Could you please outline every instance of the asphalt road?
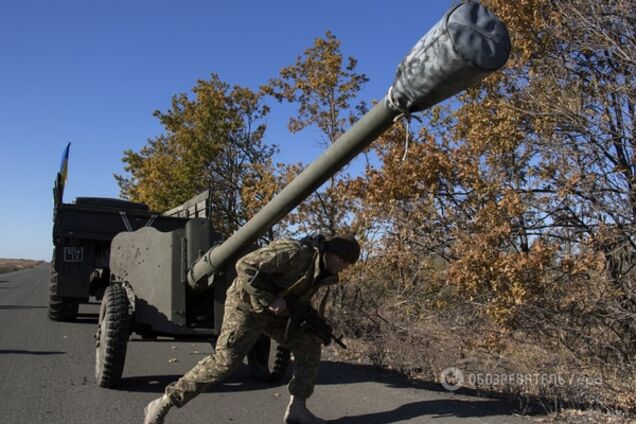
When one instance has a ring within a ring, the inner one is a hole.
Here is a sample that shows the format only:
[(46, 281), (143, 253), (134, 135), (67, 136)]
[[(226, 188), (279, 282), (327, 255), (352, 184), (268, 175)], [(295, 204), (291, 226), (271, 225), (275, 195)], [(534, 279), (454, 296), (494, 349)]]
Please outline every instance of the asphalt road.
[[(0, 275), (0, 423), (59, 424), (84, 423), (142, 423), (142, 407), (163, 392), (163, 387), (179, 377), (212, 349), (209, 344), (168, 341), (147, 342), (134, 335), (129, 343), (122, 386), (115, 390), (101, 389), (94, 383), (94, 350), (98, 305), (80, 305), (80, 318), (74, 323), (51, 322), (47, 317), (47, 296), (48, 264), (34, 269)], [(429, 390), (409, 384), (399, 377), (366, 366), (325, 361), (322, 365), (316, 393), (309, 401), (309, 407), (331, 423), (348, 424), (421, 423), (529, 423), (525, 418), (512, 414), (506, 405), (498, 401), (449, 393), (443, 390)], [(183, 409), (170, 411), (166, 423), (207, 423), (258, 424), (280, 423), (288, 397), (285, 385), (272, 386), (253, 381), (244, 367), (226, 383), (199, 396)]]

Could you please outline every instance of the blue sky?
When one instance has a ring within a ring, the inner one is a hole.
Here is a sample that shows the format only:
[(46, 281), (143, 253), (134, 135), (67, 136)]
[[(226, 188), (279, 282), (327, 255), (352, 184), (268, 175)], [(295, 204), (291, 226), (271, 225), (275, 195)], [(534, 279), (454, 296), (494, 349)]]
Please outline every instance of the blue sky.
[[(51, 259), (52, 187), (62, 152), (68, 142), (72, 142), (65, 203), (78, 196), (118, 197), (119, 190), (112, 173), (122, 173), (122, 152), (127, 149), (139, 150), (147, 140), (160, 134), (162, 129), (152, 111), (168, 109), (172, 95), (190, 91), (198, 79), (207, 79), (214, 71), (226, 82), (256, 89), (290, 63), (329, 29), (342, 41), (341, 49), (344, 54), (358, 58), (358, 71), (367, 74), (370, 80), (361, 93), (361, 100), (380, 99), (391, 84), (397, 64), (416, 42), (451, 7), (452, 0), (291, 1), (173, 1), (164, 0), (106, 1), (0, 0), (0, 199), (0, 258)], [(311, 128), (294, 135), (287, 133), (287, 120), (294, 109), (273, 103), (265, 141), (281, 146), (278, 162), (310, 161), (320, 153), (318, 132)]]

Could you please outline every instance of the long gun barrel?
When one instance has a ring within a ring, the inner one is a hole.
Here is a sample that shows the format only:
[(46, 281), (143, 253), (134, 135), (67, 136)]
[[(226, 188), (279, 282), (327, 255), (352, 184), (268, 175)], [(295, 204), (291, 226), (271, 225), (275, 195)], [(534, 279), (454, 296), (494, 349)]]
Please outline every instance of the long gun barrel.
[(191, 266), (188, 275), (188, 283), (193, 287), (201, 287), (203, 279), (220, 270), (296, 207), (384, 132), (392, 126), (396, 117), (424, 110), (475, 84), (505, 64), (512, 48), (506, 27), (499, 19), (478, 3), (467, 2), (453, 8), (418, 42), (399, 65), (396, 78), (387, 95), (345, 133), (317, 159), (306, 168), (262, 209), (224, 243), (209, 250)]

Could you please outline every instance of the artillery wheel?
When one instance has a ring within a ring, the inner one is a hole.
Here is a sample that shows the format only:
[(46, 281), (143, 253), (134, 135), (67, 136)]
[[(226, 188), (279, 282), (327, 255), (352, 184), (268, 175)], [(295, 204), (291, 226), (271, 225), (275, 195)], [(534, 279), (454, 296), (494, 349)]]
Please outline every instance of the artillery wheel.
[(262, 381), (269, 382), (279, 382), (287, 373), (290, 362), (290, 352), (287, 348), (266, 336), (261, 336), (247, 355), (249, 369), (251, 374), (256, 378)]
[(129, 335), (130, 322), (127, 293), (121, 285), (115, 284), (106, 288), (100, 309), (98, 328), (96, 335), (96, 365), (95, 372), (97, 384), (102, 387), (112, 388), (119, 384), (123, 372)]
[(50, 268), (49, 291), (49, 302), (48, 315), (51, 320), (58, 321), (72, 321), (76, 319), (78, 312), (79, 305), (78, 302), (71, 299), (62, 297), (57, 295), (58, 275), (54, 265), (55, 259), (55, 253)]

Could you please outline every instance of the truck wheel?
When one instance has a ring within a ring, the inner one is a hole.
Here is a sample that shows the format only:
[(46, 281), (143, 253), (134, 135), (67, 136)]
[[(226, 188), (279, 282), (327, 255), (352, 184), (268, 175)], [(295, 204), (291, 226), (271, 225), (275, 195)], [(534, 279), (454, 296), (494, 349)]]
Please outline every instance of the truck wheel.
[(290, 352), (287, 348), (266, 336), (261, 336), (249, 352), (247, 356), (250, 373), (256, 378), (262, 381), (269, 382), (279, 382), (287, 373), (290, 361)]
[(119, 384), (123, 372), (129, 335), (130, 322), (127, 293), (121, 285), (112, 285), (106, 288), (100, 309), (98, 328), (96, 335), (96, 366), (95, 371), (97, 384), (102, 387), (112, 388)]
[(58, 321), (71, 321), (76, 319), (78, 312), (79, 305), (78, 302), (70, 299), (58, 296), (57, 294), (58, 275), (54, 267), (55, 255), (50, 268), (49, 293), (49, 304), (48, 315), (51, 320)]

